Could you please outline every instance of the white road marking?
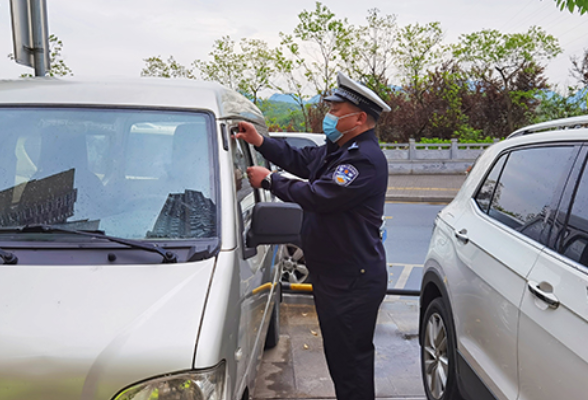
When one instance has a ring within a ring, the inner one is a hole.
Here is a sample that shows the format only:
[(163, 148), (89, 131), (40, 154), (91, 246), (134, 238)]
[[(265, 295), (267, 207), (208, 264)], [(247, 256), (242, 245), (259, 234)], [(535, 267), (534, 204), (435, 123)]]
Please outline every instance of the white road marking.
[(416, 265), (406, 265), (403, 269), (401, 274), (399, 278), (394, 287), (397, 288), (404, 288), (412, 271), (415, 266)]
[[(403, 267), (402, 271), (394, 287), (396, 289), (404, 289), (412, 271), (414, 268), (423, 267), (423, 264), (413, 264), (391, 263), (386, 264), (390, 267), (393, 266), (399, 266)], [(398, 295), (388, 295), (387, 298), (392, 299), (398, 299), (402, 296)], [(389, 273), (391, 277), (394, 273)]]

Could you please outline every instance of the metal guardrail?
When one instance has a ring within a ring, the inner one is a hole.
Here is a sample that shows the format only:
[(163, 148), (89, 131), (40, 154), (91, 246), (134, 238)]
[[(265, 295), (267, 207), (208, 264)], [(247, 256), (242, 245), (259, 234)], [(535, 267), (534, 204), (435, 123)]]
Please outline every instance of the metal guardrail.
[[(311, 295), (312, 293), (312, 284), (304, 283), (299, 284), (293, 283), (282, 282), (281, 287), (283, 292), (298, 293), (298, 294)], [(393, 289), (387, 289), (386, 295), (415, 296), (420, 296), (420, 290), (403, 289), (391, 288)]]

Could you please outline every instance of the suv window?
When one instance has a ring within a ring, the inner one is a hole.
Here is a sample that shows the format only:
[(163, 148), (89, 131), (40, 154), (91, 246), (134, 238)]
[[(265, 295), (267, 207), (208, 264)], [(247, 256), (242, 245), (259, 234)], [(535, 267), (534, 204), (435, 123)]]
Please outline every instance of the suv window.
[(585, 165), (584, 171), (579, 183), (571, 208), (570, 216), (568, 222), (564, 235), (562, 247), (562, 254), (571, 259), (588, 267), (588, 169)]
[(508, 154), (503, 154), (496, 163), (487, 177), (475, 198), (476, 202), (480, 208), (484, 213), (488, 213), (489, 208), (491, 203), (498, 180)]
[(553, 201), (558, 197), (570, 167), (571, 163), (576, 152), (573, 146), (550, 146), (548, 147), (535, 147), (512, 151), (507, 155), (503, 155), (495, 165), (477, 194), (475, 199), (482, 211), (498, 221), (538, 241), (547, 220), (554, 207)]

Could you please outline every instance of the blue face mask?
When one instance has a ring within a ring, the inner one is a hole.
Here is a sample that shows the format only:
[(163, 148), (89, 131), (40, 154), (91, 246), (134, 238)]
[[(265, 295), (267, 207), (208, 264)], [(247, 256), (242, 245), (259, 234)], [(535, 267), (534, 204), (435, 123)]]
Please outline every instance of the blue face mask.
[(334, 143), (341, 139), (341, 138), (345, 134), (352, 131), (358, 127), (356, 127), (344, 132), (341, 132), (336, 128), (339, 121), (341, 119), (358, 114), (359, 112), (343, 115), (342, 117), (338, 117), (330, 113), (326, 114), (323, 120), (323, 130), (329, 140)]

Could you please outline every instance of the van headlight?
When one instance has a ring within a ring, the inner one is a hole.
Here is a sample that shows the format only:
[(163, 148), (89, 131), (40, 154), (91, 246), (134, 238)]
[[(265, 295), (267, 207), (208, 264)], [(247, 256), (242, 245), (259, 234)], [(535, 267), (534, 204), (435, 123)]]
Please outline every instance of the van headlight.
[(210, 369), (186, 372), (176, 374), (172, 374), (157, 378), (133, 385), (121, 391), (113, 400), (220, 400), (224, 398), (225, 374), (225, 363), (223, 360), (221, 363)]

